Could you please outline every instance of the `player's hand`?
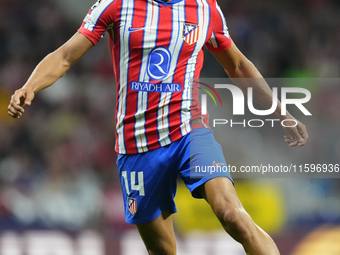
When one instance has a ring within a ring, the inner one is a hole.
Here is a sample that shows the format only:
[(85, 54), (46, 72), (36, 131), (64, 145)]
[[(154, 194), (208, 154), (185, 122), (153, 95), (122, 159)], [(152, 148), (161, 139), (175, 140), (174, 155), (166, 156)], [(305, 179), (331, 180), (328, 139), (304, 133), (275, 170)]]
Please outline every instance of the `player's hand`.
[(34, 92), (28, 89), (24, 88), (21, 88), (23, 89), (16, 90), (14, 94), (12, 95), (10, 103), (8, 107), (8, 113), (11, 117), (16, 118), (20, 118), (24, 112), (24, 106), (29, 106), (34, 97)]
[[(286, 143), (287, 142), (291, 148), (293, 146), (297, 146), (299, 147), (304, 146), (307, 142), (309, 138), (307, 131), (306, 126), (300, 122), (296, 120), (297, 122), (297, 126), (293, 127), (284, 127), (285, 132), (289, 135), (287, 135), (284, 138)], [(286, 121), (287, 125), (289, 125), (293, 126), (295, 123), (296, 122), (289, 123), (289, 121)]]

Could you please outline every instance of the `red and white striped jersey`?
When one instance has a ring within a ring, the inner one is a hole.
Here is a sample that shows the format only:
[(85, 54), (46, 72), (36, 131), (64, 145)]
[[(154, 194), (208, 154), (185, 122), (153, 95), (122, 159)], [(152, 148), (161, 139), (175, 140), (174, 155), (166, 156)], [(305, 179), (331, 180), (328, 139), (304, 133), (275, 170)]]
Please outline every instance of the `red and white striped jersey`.
[(165, 3), (160, 0), (99, 0), (91, 8), (78, 31), (84, 35), (96, 44), (107, 30), (109, 34), (111, 51), (117, 87), (116, 110), (116, 151), (121, 154), (132, 154), (145, 152), (165, 146), (187, 134), (194, 128), (208, 126), (207, 115), (202, 116), (198, 99), (198, 88), (193, 82), (193, 78), (198, 78), (203, 64), (203, 49), (204, 44), (210, 51), (222, 51), (230, 47), (231, 41), (223, 14), (215, 0), (175, 0)]

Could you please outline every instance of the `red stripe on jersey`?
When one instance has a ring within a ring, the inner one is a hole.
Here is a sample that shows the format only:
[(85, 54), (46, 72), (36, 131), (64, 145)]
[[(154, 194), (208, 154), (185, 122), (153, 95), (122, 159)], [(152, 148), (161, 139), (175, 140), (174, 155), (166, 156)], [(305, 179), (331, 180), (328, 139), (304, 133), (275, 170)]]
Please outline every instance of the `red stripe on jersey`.
[[(143, 45), (130, 45), (129, 49), (129, 53), (130, 51), (128, 64), (129, 64), (128, 72), (127, 93), (127, 100), (126, 115), (124, 119), (124, 124), (125, 126), (124, 133), (133, 134), (135, 133), (135, 125), (136, 121), (135, 116), (137, 110), (138, 96), (138, 92), (130, 89), (130, 83), (133, 81), (139, 81), (140, 70), (142, 61), (143, 49)], [(146, 14), (146, 9), (147, 1), (143, 1), (139, 2), (135, 2), (139, 8), (134, 8), (132, 23), (130, 26), (128, 23), (126, 29), (132, 28), (130, 29), (142, 28), (145, 26)], [(141, 29), (129, 33), (129, 42), (138, 41), (142, 41), (145, 31)], [(132, 138), (125, 142), (128, 143), (127, 149), (128, 153), (137, 153), (137, 143), (136, 139), (141, 139), (141, 137), (134, 137), (128, 136)], [(133, 148), (133, 150), (130, 149)]]
[[(110, 37), (110, 41), (109, 42), (111, 54), (112, 54), (113, 68), (114, 73), (117, 87), (118, 90), (119, 88), (119, 74), (120, 70), (119, 65), (119, 60), (120, 44), (119, 23), (113, 23), (113, 33), (109, 33)], [(121, 11), (122, 0), (116, 0), (116, 6), (115, 8), (119, 14)]]
[[(193, 89), (192, 90), (192, 99), (193, 97), (191, 108), (190, 106), (191, 116), (191, 120), (201, 119), (201, 109), (199, 99), (198, 100), (199, 94), (199, 89), (198, 91), (199, 84), (194, 82), (192, 85)], [(201, 49), (198, 54), (195, 67), (194, 78), (195, 81), (198, 81), (201, 70), (203, 66), (204, 56), (203, 50)], [(203, 11), (202, 20), (202, 26), (198, 29), (195, 29), (195, 37), (200, 35), (199, 34), (201, 33), (201, 36), (204, 36), (203, 31), (202, 32), (199, 30), (203, 29), (205, 20), (205, 11), (203, 8), (202, 13)], [(208, 113), (207, 115), (203, 116), (203, 120), (208, 126)], [(205, 127), (201, 124), (196, 124), (191, 126), (193, 127), (191, 128), (196, 128)], [(201, 0), (202, 5), (203, 5), (203, 1)], [(193, 39), (196, 40), (196, 38)]]
[[(153, 148), (154, 149), (159, 148), (160, 144), (158, 143), (159, 137), (157, 123), (157, 118), (162, 117), (162, 124), (164, 124), (164, 109), (163, 107), (162, 112), (162, 116), (158, 116), (158, 103), (165, 103), (160, 101), (161, 93), (154, 93), (152, 92), (147, 94), (149, 95), (148, 99), (148, 106), (154, 105), (156, 108), (151, 111), (147, 110), (146, 119), (146, 128), (147, 140), (149, 145), (149, 149)], [(155, 47), (159, 47), (162, 46), (167, 48), (169, 47), (172, 29), (172, 8), (165, 7), (160, 5), (159, 9), (158, 20), (158, 25), (157, 38)], [(154, 83), (158, 83), (162, 81), (154, 81), (150, 78), (150, 82)]]
[[(204, 21), (205, 23), (205, 11), (203, 8), (202, 12), (203, 10), (203, 19), (202, 26), (204, 26), (205, 25)], [(203, 0), (201, 0), (201, 4), (204, 5)], [(202, 34), (203, 36), (203, 33)]]
[[(115, 54), (119, 54), (119, 43), (116, 43), (116, 40), (119, 40), (119, 35), (117, 35), (117, 27), (114, 23), (114, 27), (113, 27), (111, 32), (109, 32), (109, 42), (111, 55), (114, 56)], [(119, 58), (114, 58), (113, 56), (113, 69), (115, 77), (116, 83), (117, 91), (119, 91), (120, 86), (119, 85)], [(115, 132), (116, 144), (117, 147), (118, 145), (118, 136), (117, 132)], [(115, 116), (117, 116), (118, 108), (118, 104), (116, 104), (115, 112)], [(116, 102), (118, 102), (118, 93), (116, 95)]]
[[(157, 46), (164, 46), (168, 48), (169, 47), (172, 30), (172, 8), (167, 8), (163, 6), (160, 8), (159, 19), (159, 24), (163, 24), (166, 26), (165, 30), (163, 25), (161, 28), (158, 32), (158, 41)], [(164, 118), (168, 118), (168, 116), (165, 116), (164, 110), (165, 111), (164, 107), (163, 106), (162, 111), (162, 125), (164, 128)], [(166, 101), (171, 95), (170, 96), (167, 92), (163, 102), (164, 106)], [(168, 27), (171, 23), (171, 29), (167, 29), (170, 27)], [(171, 122), (168, 122), (168, 123), (170, 127)], [(167, 113), (170, 114), (170, 112)]]
[[(151, 149), (151, 148), (156, 149), (160, 147), (160, 146), (158, 142), (159, 137), (158, 136), (157, 125), (156, 118), (157, 120), (157, 115), (159, 99), (159, 93), (148, 93), (147, 114), (145, 114), (145, 122), (146, 138), (148, 142), (148, 148)], [(151, 16), (151, 28), (153, 23), (154, 15), (154, 10), (155, 6), (153, 3), (152, 7)], [(146, 34), (149, 31), (145, 31)], [(157, 30), (157, 34), (158, 36), (158, 32)], [(151, 78), (150, 81), (151, 83)]]
[[(172, 97), (171, 104), (171, 113), (169, 117), (169, 122), (171, 123), (172, 129), (170, 129), (170, 140), (174, 141), (181, 137), (181, 131), (178, 127), (182, 124), (181, 115), (182, 99), (184, 87), (185, 78), (186, 74), (186, 68), (188, 59), (192, 56), (192, 52), (195, 48), (196, 44), (190, 44), (186, 43), (182, 37), (183, 33), (183, 24), (181, 24), (180, 34), (181, 33), (179, 40), (181, 44), (183, 43), (179, 56), (177, 66), (175, 70), (174, 79), (175, 82), (182, 84), (182, 93), (174, 93)], [(191, 11), (193, 10), (197, 10), (197, 5), (196, 1), (187, 1), (185, 4), (185, 17), (186, 23), (195, 24), (198, 22), (197, 17), (197, 11)], [(185, 127), (187, 132), (188, 127)]]
[[(113, 66), (115, 77), (117, 90), (116, 99), (116, 107), (115, 112), (116, 122), (116, 126), (117, 128), (118, 118), (121, 116), (118, 116), (118, 111), (119, 105), (118, 103), (120, 99), (119, 96), (119, 92), (121, 88), (120, 79), (120, 50), (121, 44), (120, 46), (120, 42), (119, 23), (114, 22), (113, 25), (114, 37), (112, 41), (111, 39), (111, 43), (114, 42), (114, 44), (110, 44), (111, 54), (112, 54)], [(117, 2), (116, 7), (117, 13), (121, 13), (122, 9), (122, 0), (116, 0)], [(116, 140), (115, 147), (117, 148), (119, 147), (118, 142), (119, 142), (117, 130), (116, 133)]]
[[(198, 86), (199, 88), (199, 83), (194, 82), (193, 87), (193, 96), (192, 94), (193, 102), (192, 100), (193, 103), (191, 107), (191, 112), (192, 116), (191, 118), (192, 120), (199, 119), (203, 116), (203, 120), (207, 127), (209, 127), (208, 124), (208, 112), (206, 115), (202, 116), (201, 115), (201, 109), (199, 99), (198, 100), (199, 95), (199, 91)], [(201, 49), (197, 58), (197, 61), (195, 73), (195, 81), (198, 81), (199, 75), (201, 70), (203, 66), (203, 62), (204, 58), (203, 50)], [(200, 126), (196, 126), (192, 128), (202, 127)]]

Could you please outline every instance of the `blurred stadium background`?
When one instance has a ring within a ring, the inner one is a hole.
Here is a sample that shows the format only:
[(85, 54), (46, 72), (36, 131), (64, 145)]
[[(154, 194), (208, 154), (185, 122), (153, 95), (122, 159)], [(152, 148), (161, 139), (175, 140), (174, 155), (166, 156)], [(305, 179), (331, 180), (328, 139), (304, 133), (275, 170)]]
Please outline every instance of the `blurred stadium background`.
[[(35, 66), (44, 56), (64, 43), (79, 27), (93, 0), (56, 1), (46, 0), (21, 1), (17, 0), (1, 0), (0, 5), (0, 255), (137, 255), (146, 253), (134, 227), (125, 223), (114, 149), (114, 127), (115, 87), (107, 41), (105, 37), (55, 85), (39, 93), (23, 118), (14, 120), (7, 116), (7, 108), (12, 92), (23, 85)], [(226, 16), (232, 38), (241, 50), (258, 68), (265, 77), (291, 78), (295, 77), (336, 78), (340, 76), (340, 2), (336, 0), (297, 0), (275, 1), (225, 0), (219, 2)], [(260, 226), (273, 236), (283, 255), (317, 255), (340, 254), (340, 179), (293, 178), (289, 179), (249, 179), (236, 179), (237, 191), (246, 209)], [(224, 149), (227, 161), (235, 165), (255, 163), (274, 155), (284, 162), (296, 162), (311, 163), (339, 163), (340, 153), (340, 86), (322, 86), (306, 87), (312, 91), (313, 104), (309, 106), (313, 114), (313, 120), (306, 120), (311, 138), (307, 147), (300, 151), (283, 149), (283, 131), (279, 127), (271, 134), (244, 129), (223, 134), (223, 144), (233, 144)], [(241, 248), (223, 232), (205, 202), (192, 199), (180, 181), (176, 199), (179, 211), (174, 219), (178, 242), (178, 254), (215, 255), (223, 254), (238, 255), (244, 254)], [(225, 77), (223, 70), (207, 51), (202, 77)]]

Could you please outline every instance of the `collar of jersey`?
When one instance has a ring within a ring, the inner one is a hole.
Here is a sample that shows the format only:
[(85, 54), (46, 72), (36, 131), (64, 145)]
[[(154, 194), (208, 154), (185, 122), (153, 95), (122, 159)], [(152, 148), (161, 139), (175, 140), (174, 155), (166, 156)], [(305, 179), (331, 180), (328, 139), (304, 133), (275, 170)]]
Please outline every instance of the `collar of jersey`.
[(155, 1), (162, 5), (166, 7), (166, 6), (170, 6), (180, 2), (184, 0), (173, 0), (169, 2), (164, 2), (161, 0), (152, 0)]

